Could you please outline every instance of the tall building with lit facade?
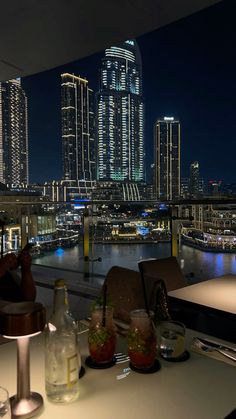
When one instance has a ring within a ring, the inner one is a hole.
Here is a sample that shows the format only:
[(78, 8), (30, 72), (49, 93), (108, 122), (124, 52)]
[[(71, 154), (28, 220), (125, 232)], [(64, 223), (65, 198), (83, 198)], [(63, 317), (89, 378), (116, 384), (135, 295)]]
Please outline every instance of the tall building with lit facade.
[(165, 117), (162, 119), (158, 119), (154, 126), (154, 184), (155, 194), (157, 199), (168, 200), (178, 199), (180, 196), (180, 121), (172, 117)]
[(65, 73), (61, 75), (61, 107), (62, 129), (62, 147), (63, 169), (63, 180), (86, 180), (90, 181), (95, 179), (95, 145), (94, 134), (95, 130), (94, 109), (94, 98), (93, 91), (89, 88), (87, 80), (69, 73)]
[(199, 166), (199, 162), (197, 161), (195, 161), (190, 164), (190, 169), (189, 188), (189, 193), (191, 197), (196, 197), (199, 195), (200, 189), (200, 183)]
[(181, 197), (185, 199), (189, 197), (189, 178), (181, 178)]
[(135, 40), (128, 40), (117, 46), (112, 46), (105, 50), (105, 56), (102, 60), (100, 72), (100, 84), (97, 96), (97, 180), (111, 181), (138, 182), (143, 181), (145, 177), (144, 148), (144, 103), (142, 93), (142, 73), (141, 58), (138, 46)]
[(27, 185), (29, 181), (28, 160), (28, 120), (27, 97), (21, 85), (20, 79), (15, 79), (4, 82), (0, 82), (0, 183), (19, 185), (23, 183)]

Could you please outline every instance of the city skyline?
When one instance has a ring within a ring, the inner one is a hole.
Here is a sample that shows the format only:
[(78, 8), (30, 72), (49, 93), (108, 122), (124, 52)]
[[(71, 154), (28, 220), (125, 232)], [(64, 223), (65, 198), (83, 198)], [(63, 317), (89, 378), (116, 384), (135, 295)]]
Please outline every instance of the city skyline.
[[(234, 48), (236, 37), (234, 30), (234, 2), (228, 1), (222, 3), (161, 29), (140, 37), (137, 40), (141, 53), (143, 65), (143, 83), (146, 111), (146, 136), (147, 170), (153, 162), (153, 129), (155, 120), (165, 115), (177, 117), (181, 122), (181, 142), (182, 166), (181, 177), (188, 176), (190, 163), (197, 160), (200, 164), (202, 176), (206, 179), (222, 179), (228, 182), (234, 182), (234, 132), (232, 123), (236, 106), (234, 76), (236, 69), (236, 58)], [(22, 79), (22, 83), (29, 97), (29, 114), (30, 178), (30, 182), (42, 182), (43, 180), (58, 179), (62, 177), (61, 162), (60, 89), (60, 73), (71, 72), (86, 78), (94, 91), (98, 91), (98, 70), (104, 51), (98, 54), (48, 72)], [(226, 144), (224, 160), (222, 153), (222, 144)]]

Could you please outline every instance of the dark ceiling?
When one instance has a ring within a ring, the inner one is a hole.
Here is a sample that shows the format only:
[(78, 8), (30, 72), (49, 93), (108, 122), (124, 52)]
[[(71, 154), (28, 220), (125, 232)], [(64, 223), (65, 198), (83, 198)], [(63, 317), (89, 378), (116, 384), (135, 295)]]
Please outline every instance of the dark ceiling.
[(1, 4), (0, 47), (0, 80), (5, 80), (19, 76), (24, 76), (36, 73), (68, 63), (102, 50), (111, 44), (131, 37), (135, 37), (151, 31), (219, 2), (219, 0), (92, 0), (12, 0)]

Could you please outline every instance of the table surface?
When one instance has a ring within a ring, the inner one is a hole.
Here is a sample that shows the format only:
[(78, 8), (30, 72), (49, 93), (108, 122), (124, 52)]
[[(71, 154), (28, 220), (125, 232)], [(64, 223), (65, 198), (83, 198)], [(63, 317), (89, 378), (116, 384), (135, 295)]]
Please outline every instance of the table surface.
[[(31, 391), (38, 391), (44, 397), (44, 410), (38, 417), (45, 419), (95, 419), (145, 419), (222, 419), (236, 407), (235, 393), (236, 389), (236, 367), (203, 355), (192, 352), (189, 360), (181, 363), (171, 363), (161, 360), (161, 370), (155, 374), (144, 375), (131, 371), (122, 379), (116, 378), (124, 373), (124, 369), (129, 366), (128, 362), (116, 365), (108, 370), (95, 370), (86, 368), (86, 374), (80, 381), (80, 395), (78, 400), (68, 405), (54, 404), (47, 400), (44, 388), (44, 341), (43, 336), (38, 336), (31, 339)], [(12, 396), (16, 391), (16, 344), (14, 341), (0, 346), (0, 385), (6, 387)], [(83, 333), (80, 338), (82, 360), (87, 356), (87, 333)], [(187, 330), (187, 348), (192, 337), (196, 332)], [(120, 349), (125, 350), (126, 339), (119, 339)]]
[(209, 307), (230, 313), (236, 314), (236, 275), (225, 275), (223, 276), (205, 281), (169, 292), (168, 295), (175, 298)]

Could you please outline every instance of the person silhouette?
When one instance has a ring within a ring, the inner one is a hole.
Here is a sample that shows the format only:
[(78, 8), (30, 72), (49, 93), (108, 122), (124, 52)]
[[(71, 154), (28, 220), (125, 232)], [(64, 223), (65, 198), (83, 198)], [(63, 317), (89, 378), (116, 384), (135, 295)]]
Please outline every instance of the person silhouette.
[[(13, 253), (6, 254), (0, 261), (0, 299), (3, 300), (12, 302), (29, 301), (34, 301), (36, 297), (36, 289), (31, 270), (31, 265), (32, 259), (29, 251), (31, 246), (27, 244), (21, 252), (17, 255)], [(18, 270), (19, 266), (21, 269), (21, 277), (18, 273)]]

